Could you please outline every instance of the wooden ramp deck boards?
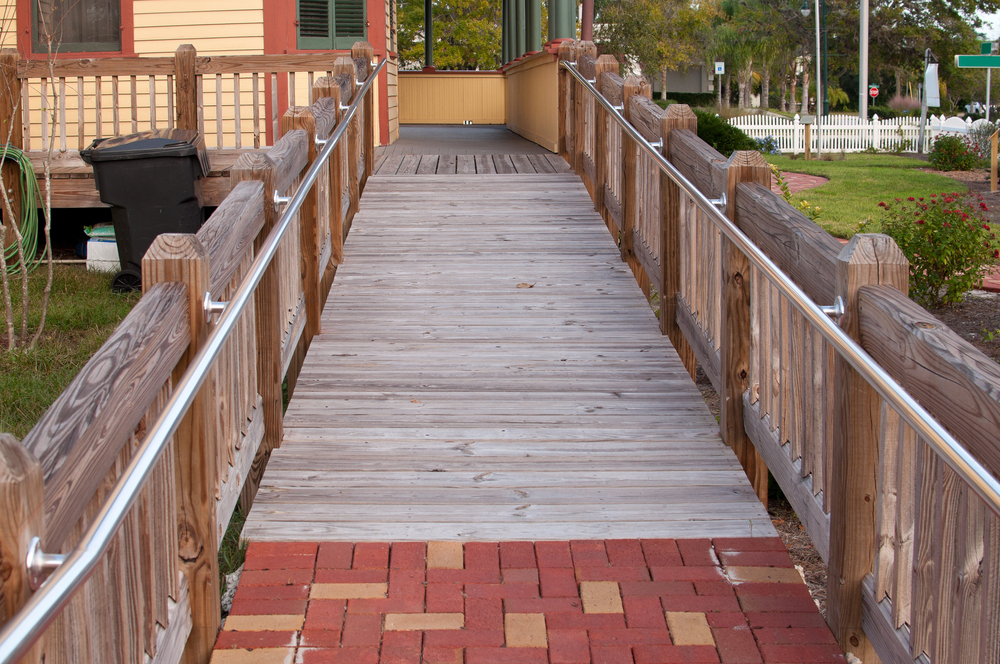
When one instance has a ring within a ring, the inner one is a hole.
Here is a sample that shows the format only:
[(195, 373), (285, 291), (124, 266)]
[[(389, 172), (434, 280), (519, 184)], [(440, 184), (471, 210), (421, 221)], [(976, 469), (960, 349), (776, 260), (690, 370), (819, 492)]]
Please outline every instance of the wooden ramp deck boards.
[(578, 178), (571, 174), (455, 175), (374, 176), (370, 178), (323, 315), (321, 333), (313, 340), (287, 412), (283, 445), (273, 452), (243, 533), (251, 540), (536, 540), (608, 538), (776, 536), (765, 509), (756, 499), (734, 455), (719, 439), (718, 426), (659, 325)]

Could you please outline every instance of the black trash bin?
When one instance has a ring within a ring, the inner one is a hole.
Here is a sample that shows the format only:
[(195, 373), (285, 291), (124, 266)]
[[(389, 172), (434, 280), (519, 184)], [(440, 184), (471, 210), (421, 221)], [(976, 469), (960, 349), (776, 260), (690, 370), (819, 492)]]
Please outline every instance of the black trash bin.
[(122, 270), (114, 277), (113, 288), (121, 291), (141, 287), (141, 259), (156, 237), (162, 233), (195, 233), (204, 221), (201, 179), (209, 174), (209, 165), (204, 139), (196, 130), (160, 129), (113, 138), (96, 140), (80, 154), (84, 161), (93, 166), (96, 186), (102, 201), (110, 205)]

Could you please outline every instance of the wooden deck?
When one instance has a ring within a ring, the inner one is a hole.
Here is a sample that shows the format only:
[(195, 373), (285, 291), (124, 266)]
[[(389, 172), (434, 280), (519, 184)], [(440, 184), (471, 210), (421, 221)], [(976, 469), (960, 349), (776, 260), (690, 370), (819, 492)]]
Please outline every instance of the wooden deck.
[(243, 534), (252, 540), (532, 540), (577, 538), (775, 536), (775, 531), (732, 452), (720, 441), (717, 424), (658, 324), (577, 175), (460, 175), (376, 176), (370, 179), (322, 318), (322, 332), (313, 340), (286, 415), (284, 445), (273, 452)]

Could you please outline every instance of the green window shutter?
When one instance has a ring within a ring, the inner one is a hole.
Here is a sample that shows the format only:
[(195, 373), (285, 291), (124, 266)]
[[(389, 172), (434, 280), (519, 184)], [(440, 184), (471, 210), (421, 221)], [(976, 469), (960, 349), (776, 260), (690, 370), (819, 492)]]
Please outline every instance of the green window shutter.
[(365, 16), (366, 12), (365, 0), (298, 0), (298, 47), (302, 49), (328, 50), (333, 49), (350, 49), (355, 42), (366, 38)]
[(350, 49), (355, 42), (366, 39), (365, 18), (365, 0), (332, 0), (335, 8), (335, 32), (334, 49)]
[(332, 45), (333, 21), (333, 16), (331, 11), (330, 0), (299, 0), (298, 6), (299, 12), (299, 30), (298, 47), (302, 49), (330, 49)]

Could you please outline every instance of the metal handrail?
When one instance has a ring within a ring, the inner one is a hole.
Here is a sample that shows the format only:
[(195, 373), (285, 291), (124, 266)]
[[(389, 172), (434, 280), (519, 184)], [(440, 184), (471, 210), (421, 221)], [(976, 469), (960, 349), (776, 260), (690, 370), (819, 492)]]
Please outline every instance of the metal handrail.
[(1000, 515), (1000, 482), (987, 470), (862, 348), (837, 325), (755, 244), (657, 150), (580, 74), (573, 63), (561, 61), (562, 65), (586, 88), (636, 143), (699, 207), (718, 227), (720, 231), (746, 255), (754, 266), (770, 280), (841, 355), (900, 415), (984, 501), (994, 512)]
[[(22, 658), (74, 594), (93, 572), (138, 496), (213, 365), (247, 305), (324, 164), (329, 158), (356, 113), (361, 101), (386, 63), (384, 57), (367, 79), (301, 182), (276, 224), (257, 253), (245, 279), (231, 299), (218, 322), (176, 386), (168, 402), (114, 487), (94, 521), (72, 552), (19, 612), (5, 624), (0, 632), (0, 664), (12, 664)], [(190, 293), (191, 297), (200, 298), (200, 294)]]

